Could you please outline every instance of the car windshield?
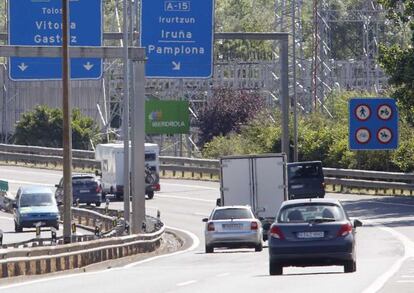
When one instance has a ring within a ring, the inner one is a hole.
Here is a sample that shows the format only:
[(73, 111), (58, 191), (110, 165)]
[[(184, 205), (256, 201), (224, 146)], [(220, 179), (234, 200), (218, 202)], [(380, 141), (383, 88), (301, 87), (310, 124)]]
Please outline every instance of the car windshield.
[(320, 177), (321, 171), (321, 167), (322, 166), (314, 164), (316, 165), (307, 165), (289, 166), (288, 171), (289, 175), (289, 179), (302, 178), (315, 178)]
[(287, 223), (318, 222), (326, 222), (341, 221), (345, 219), (345, 215), (341, 207), (334, 204), (313, 203), (311, 204), (307, 204), (288, 206), (282, 209), (279, 214), (278, 222), (283, 223)]
[(220, 209), (215, 211), (212, 218), (214, 220), (237, 219), (248, 219), (253, 217), (252, 213), (248, 209), (234, 208), (230, 208), (228, 209)]
[(49, 206), (56, 205), (55, 201), (54, 200), (54, 196), (51, 194), (46, 194), (23, 194), (20, 199), (20, 207), (41, 206)]

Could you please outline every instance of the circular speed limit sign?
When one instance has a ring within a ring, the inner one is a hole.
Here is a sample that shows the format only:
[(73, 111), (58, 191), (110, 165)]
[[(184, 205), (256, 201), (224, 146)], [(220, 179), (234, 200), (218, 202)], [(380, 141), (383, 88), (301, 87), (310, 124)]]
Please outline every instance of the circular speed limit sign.
[(360, 144), (365, 144), (369, 142), (371, 138), (371, 134), (370, 131), (366, 128), (359, 128), (358, 130), (357, 128), (355, 135), (356, 141)]
[(358, 120), (362, 121), (366, 121), (371, 115), (371, 110), (369, 106), (365, 104), (359, 104), (355, 109), (355, 115)]
[(377, 110), (377, 115), (379, 119), (384, 120), (389, 120), (392, 116), (392, 108), (387, 104), (383, 104), (379, 106)]
[(385, 144), (389, 143), (393, 137), (392, 132), (389, 128), (385, 127), (381, 128), (380, 128), (377, 133), (377, 138), (380, 143)]

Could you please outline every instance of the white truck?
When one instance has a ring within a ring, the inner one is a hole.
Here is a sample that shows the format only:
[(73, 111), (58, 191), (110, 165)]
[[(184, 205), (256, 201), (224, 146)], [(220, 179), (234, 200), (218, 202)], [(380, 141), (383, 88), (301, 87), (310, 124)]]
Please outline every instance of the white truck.
[(222, 206), (237, 205), (249, 205), (257, 217), (261, 220), (263, 228), (263, 239), (267, 240), (267, 233), (271, 225), (275, 219), (276, 214), (283, 201), (288, 199), (288, 193), (287, 160), (285, 154), (264, 154), (262, 155), (228, 156), (220, 158), (220, 167), (221, 171), (220, 182), (220, 188), (221, 198), (217, 200), (217, 204)]
[[(120, 200), (123, 196), (124, 172), (124, 144), (120, 141), (119, 143), (97, 144), (95, 151), (95, 159), (101, 162), (101, 180), (102, 192), (105, 194), (113, 194)], [(148, 183), (146, 177), (146, 188), (145, 193), (151, 200), (154, 196), (154, 192), (160, 190), (159, 177), (160, 166), (159, 165), (159, 147), (157, 144), (149, 143), (145, 143), (145, 158), (146, 172), (148, 176), (153, 176), (154, 180)]]

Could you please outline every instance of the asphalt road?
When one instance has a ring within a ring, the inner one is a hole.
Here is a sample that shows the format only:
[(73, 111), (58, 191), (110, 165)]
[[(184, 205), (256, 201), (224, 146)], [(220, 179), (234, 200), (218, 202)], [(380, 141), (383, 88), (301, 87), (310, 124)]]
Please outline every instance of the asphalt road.
[[(250, 249), (228, 250), (218, 250), (213, 254), (204, 254), (203, 225), (201, 218), (208, 216), (214, 205), (219, 193), (218, 183), (180, 180), (161, 180), (162, 191), (156, 194), (153, 200), (146, 200), (148, 214), (153, 215), (160, 209), (162, 219), (167, 226), (185, 230), (192, 238), (195, 245), (189, 250), (171, 255), (151, 259), (119, 268), (109, 269), (102, 271), (54, 277), (50, 276), (31, 282), (21, 282), (11, 285), (0, 287), (0, 292), (34, 292), (58, 290), (62, 292), (223, 292), (404, 292), (414, 292), (414, 200), (406, 197), (381, 197), (335, 194), (327, 196), (341, 199), (349, 215), (363, 220), (364, 226), (357, 230), (357, 273), (343, 274), (343, 268), (338, 266), (301, 268), (284, 268), (284, 276), (268, 276), (268, 253), (266, 248), (260, 253)], [(52, 186), (62, 177), (60, 172), (12, 167), (0, 167), (0, 179), (10, 180), (13, 191), (18, 185), (36, 183)], [(112, 202), (111, 207), (122, 208), (122, 202)]]

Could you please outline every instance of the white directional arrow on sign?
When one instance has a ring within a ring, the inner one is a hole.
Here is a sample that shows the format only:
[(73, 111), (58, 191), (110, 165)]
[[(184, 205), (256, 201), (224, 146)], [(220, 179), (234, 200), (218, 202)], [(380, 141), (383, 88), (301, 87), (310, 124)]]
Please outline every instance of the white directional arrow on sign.
[(173, 66), (173, 70), (180, 70), (181, 64), (181, 62), (178, 62), (172, 61)]
[(89, 71), (90, 70), (94, 67), (94, 64), (91, 64), (88, 60), (87, 64), (85, 64), (83, 65), (85, 69)]
[(25, 63), (22, 63), (19, 65), (18, 66), (21, 71), (25, 71), (28, 67)]

